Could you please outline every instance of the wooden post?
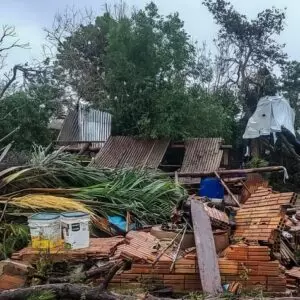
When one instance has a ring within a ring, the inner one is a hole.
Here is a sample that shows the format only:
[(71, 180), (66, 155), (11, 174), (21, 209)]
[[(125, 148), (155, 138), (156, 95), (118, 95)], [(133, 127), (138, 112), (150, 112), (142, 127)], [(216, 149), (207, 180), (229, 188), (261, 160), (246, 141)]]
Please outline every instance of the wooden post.
[(178, 176), (178, 172), (176, 170), (175, 173), (175, 183), (178, 184), (179, 182)]
[(185, 228), (180, 241), (177, 247), (178, 247), (174, 258), (173, 257), (173, 261), (172, 264), (170, 268), (170, 272), (172, 272), (176, 262), (179, 252), (180, 251), (183, 240), (184, 239), (187, 228), (188, 225), (186, 223)]
[(126, 234), (129, 230), (130, 216), (130, 212), (127, 211), (126, 214)]
[(230, 190), (222, 179), (217, 172), (214, 172), (216, 176), (220, 181), (221, 183), (228, 193), (232, 198), (236, 204), (240, 207), (240, 203), (239, 202)]

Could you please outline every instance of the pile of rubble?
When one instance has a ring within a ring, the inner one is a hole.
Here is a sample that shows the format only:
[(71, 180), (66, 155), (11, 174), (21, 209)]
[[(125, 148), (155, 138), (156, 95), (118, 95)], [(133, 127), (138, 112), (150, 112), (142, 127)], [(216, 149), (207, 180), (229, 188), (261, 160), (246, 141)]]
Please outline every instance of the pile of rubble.
[[(174, 222), (167, 231), (155, 228), (151, 232), (137, 231), (129, 231), (125, 237), (101, 238), (91, 239), (89, 248), (76, 250), (53, 249), (47, 253), (49, 260), (55, 262), (66, 261), (74, 263), (93, 261), (91, 268), (86, 274), (93, 274), (92, 278), (94, 282), (105, 282), (107, 278), (107, 272), (98, 272), (97, 268), (105, 263), (125, 261), (129, 263), (119, 269), (115, 276), (109, 279), (109, 287), (128, 288), (147, 287), (147, 290), (170, 288), (174, 291), (181, 292), (202, 291), (201, 276), (199, 269), (199, 253), (194, 238), (198, 231), (191, 221), (191, 210), (190, 201), (197, 201), (202, 203), (204, 210), (209, 218), (214, 239), (216, 252), (210, 254), (216, 257), (220, 278), (223, 286), (229, 285), (229, 290), (235, 292), (242, 289), (259, 289), (268, 293), (277, 293), (284, 294), (288, 291), (297, 294), (300, 286), (300, 271), (298, 253), (300, 249), (299, 244), (300, 222), (297, 218), (296, 195), (292, 193), (281, 193), (275, 192), (269, 187), (258, 187), (237, 211), (234, 220), (223, 211), (202, 202), (203, 199), (193, 196), (184, 205), (181, 211), (177, 211), (173, 217)], [(24, 270), (19, 273), (14, 269), (7, 267), (3, 269), (0, 279), (0, 289), (16, 288), (25, 285)], [(11, 263), (29, 266), (36, 263), (40, 258), (41, 253), (29, 247), (13, 254)]]

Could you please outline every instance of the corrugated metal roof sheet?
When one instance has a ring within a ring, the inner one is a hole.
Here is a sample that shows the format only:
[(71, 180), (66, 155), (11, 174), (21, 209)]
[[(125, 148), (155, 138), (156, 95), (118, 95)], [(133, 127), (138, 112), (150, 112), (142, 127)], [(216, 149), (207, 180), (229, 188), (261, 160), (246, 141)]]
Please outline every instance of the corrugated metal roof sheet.
[[(85, 142), (92, 142), (92, 148), (97, 148), (102, 147), (105, 141), (107, 140), (111, 133), (111, 114), (102, 111), (96, 110), (80, 105), (69, 113), (65, 120), (62, 128), (58, 137), (58, 141), (62, 144), (74, 141)], [(80, 143), (75, 145), (71, 145), (81, 147)]]
[(170, 142), (169, 140), (142, 140), (136, 139), (132, 137), (126, 136), (111, 136), (97, 155), (95, 159), (92, 163), (92, 165), (100, 167), (113, 168), (132, 167), (139, 168), (137, 167), (157, 168), (161, 162)]
[(189, 139), (184, 141), (185, 147), (185, 153), (180, 173), (189, 173), (208, 172), (212, 172), (218, 170), (221, 164), (223, 154), (223, 150), (220, 148), (223, 142), (222, 138), (197, 138), (193, 139)]

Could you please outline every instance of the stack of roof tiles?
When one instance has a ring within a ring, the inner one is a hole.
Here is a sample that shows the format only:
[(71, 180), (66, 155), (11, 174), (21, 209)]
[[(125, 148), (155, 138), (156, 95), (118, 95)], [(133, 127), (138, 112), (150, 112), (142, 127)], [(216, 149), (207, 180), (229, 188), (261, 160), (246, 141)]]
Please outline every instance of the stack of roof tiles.
[(263, 290), (271, 292), (284, 292), (286, 289), (286, 278), (281, 272), (280, 263), (277, 261), (272, 261), (270, 255), (270, 249), (266, 246), (250, 246), (243, 244), (241, 245), (233, 245), (228, 247), (225, 251), (225, 257), (219, 259), (219, 264), (222, 281), (226, 282), (239, 281), (242, 283), (245, 288), (258, 286), (262, 288)]
[(209, 205), (204, 205), (204, 208), (210, 219), (212, 227), (220, 228), (224, 229), (228, 229), (229, 227), (229, 219), (225, 212), (223, 212), (215, 208), (211, 207), (207, 206)]
[(280, 207), (285, 204), (294, 204), (296, 200), (296, 195), (293, 193), (274, 193), (271, 188), (259, 187), (251, 196), (237, 213), (236, 218), (236, 230), (234, 236), (236, 238), (243, 238), (250, 241), (261, 241), (270, 243), (274, 243), (275, 231), (277, 229), (282, 229), (284, 222), (284, 215)]

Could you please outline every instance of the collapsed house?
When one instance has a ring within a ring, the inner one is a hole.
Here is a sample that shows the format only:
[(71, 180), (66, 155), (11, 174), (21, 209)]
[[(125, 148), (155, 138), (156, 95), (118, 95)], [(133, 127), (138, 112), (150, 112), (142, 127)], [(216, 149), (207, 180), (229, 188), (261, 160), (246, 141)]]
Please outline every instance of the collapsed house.
[[(163, 173), (171, 176), (189, 188), (190, 196), (175, 207), (171, 215), (169, 223), (142, 227), (131, 227), (130, 211), (126, 212), (125, 228), (126, 235), (107, 238), (91, 238), (88, 248), (73, 250), (61, 248), (51, 249), (45, 253), (47, 261), (62, 263), (66, 261), (77, 268), (84, 263), (85, 267), (80, 269), (83, 275), (82, 279), (104, 284), (112, 288), (144, 288), (152, 292), (162, 289), (188, 293), (194, 291), (215, 294), (221, 293), (223, 289), (236, 294), (242, 290), (257, 290), (274, 295), (298, 295), (300, 286), (299, 249), (300, 215), (297, 211), (297, 195), (293, 193), (281, 193), (272, 190), (267, 181), (257, 172), (274, 171), (285, 171), (284, 167), (269, 167), (258, 169), (225, 170), (230, 166), (229, 151), (231, 147), (224, 144), (221, 138), (206, 138), (188, 139), (182, 142), (176, 142), (169, 140), (144, 140), (131, 137), (106, 135), (107, 141), (100, 145), (101, 140), (94, 139), (98, 153), (89, 165), (101, 169), (119, 169), (126, 168), (159, 170)], [(10, 289), (24, 286), (26, 282), (23, 275), (30, 277), (27, 266), (38, 265), (41, 258), (41, 251), (28, 247), (13, 254), (11, 263), (17, 266), (26, 266), (21, 273), (14, 268), (5, 267), (0, 279), (0, 289)], [(70, 276), (56, 271), (47, 279), (47, 283), (69, 282), (75, 279)], [(74, 145), (80, 145), (84, 141), (91, 148), (91, 138), (84, 138), (78, 125), (73, 139)], [(73, 129), (72, 121), (67, 121), (65, 126)], [(115, 276), (111, 276), (111, 269), (123, 265), (115, 270)], [(66, 144), (71, 144), (66, 136), (62, 138)], [(273, 107), (268, 105), (270, 114), (274, 114)], [(210, 177), (215, 177), (213, 182), (206, 181)], [(211, 201), (221, 198), (220, 202)], [(190, 195), (195, 192), (200, 196)], [(256, 124), (259, 132), (261, 126)], [(216, 193), (219, 188), (223, 190)]]

